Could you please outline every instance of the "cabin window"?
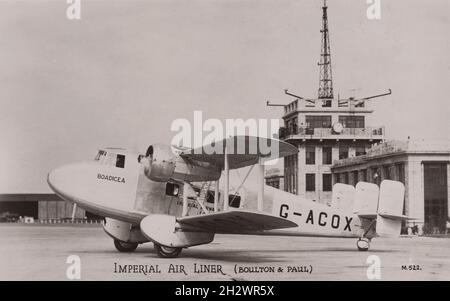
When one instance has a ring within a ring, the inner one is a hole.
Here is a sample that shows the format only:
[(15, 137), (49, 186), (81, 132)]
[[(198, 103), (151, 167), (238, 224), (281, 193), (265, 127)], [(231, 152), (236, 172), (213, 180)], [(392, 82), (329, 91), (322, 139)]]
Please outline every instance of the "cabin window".
[(238, 208), (240, 207), (241, 197), (238, 195), (229, 195), (229, 206), (234, 208)]
[(179, 185), (172, 183), (167, 183), (166, 185), (166, 189), (165, 191), (166, 195), (173, 196), (178, 196), (179, 194)]
[(116, 160), (116, 167), (120, 168), (124, 168), (125, 164), (125, 155), (118, 154)]
[[(207, 203), (209, 203), (213, 204), (215, 200), (214, 201), (215, 195), (215, 191), (208, 190), (207, 196), (206, 199)], [(220, 192), (219, 194), (219, 200), (220, 198)]]

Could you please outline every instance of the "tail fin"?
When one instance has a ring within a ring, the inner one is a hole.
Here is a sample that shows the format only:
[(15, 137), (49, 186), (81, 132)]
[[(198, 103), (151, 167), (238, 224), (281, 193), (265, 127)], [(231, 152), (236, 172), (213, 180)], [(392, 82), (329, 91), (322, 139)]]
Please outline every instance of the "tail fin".
[(400, 235), (402, 221), (408, 218), (402, 214), (404, 201), (404, 185), (400, 182), (388, 180), (383, 180), (380, 186), (380, 190), (378, 204), (378, 213), (376, 225), (376, 232), (379, 236), (386, 237), (391, 237)]
[(346, 210), (351, 210), (352, 207), (354, 202), (355, 196), (355, 188), (351, 185), (344, 184), (340, 183), (336, 183), (333, 187), (332, 196), (332, 201), (331, 206), (337, 209)]
[(354, 213), (363, 218), (374, 219), (377, 217), (377, 211), (379, 195), (379, 189), (377, 185), (372, 183), (363, 182), (359, 182), (356, 186), (355, 201), (353, 209)]

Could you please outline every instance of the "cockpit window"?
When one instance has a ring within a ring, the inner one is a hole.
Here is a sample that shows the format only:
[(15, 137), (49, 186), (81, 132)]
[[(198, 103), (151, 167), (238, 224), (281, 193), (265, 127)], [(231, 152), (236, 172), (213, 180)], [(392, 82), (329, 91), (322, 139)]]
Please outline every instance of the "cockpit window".
[(102, 150), (99, 150), (94, 160), (97, 161), (99, 161), (101, 157), (106, 155), (106, 152)]
[(125, 164), (125, 156), (120, 154), (117, 155), (116, 163), (116, 167), (120, 168), (124, 168)]
[(117, 154), (113, 152), (108, 152), (103, 150), (99, 150), (94, 160), (99, 162), (100, 164), (105, 165), (113, 166), (119, 168), (124, 168), (125, 166), (125, 158), (126, 156), (121, 154)]

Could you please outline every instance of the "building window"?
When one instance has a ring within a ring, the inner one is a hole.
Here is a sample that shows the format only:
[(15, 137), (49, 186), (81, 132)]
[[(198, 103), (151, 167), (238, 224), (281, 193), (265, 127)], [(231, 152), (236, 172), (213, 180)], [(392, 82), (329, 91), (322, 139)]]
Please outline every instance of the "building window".
[(390, 180), (392, 179), (390, 170), (390, 166), (383, 166), (383, 180), (385, 179)]
[(352, 174), (352, 179), (353, 177), (352, 181), (352, 185), (356, 186), (356, 185), (358, 182), (358, 171), (353, 171)]
[(379, 185), (380, 185), (381, 181), (380, 172), (378, 167), (374, 168), (372, 168), (372, 183)]
[(367, 182), (367, 170), (363, 169), (365, 170), (361, 170), (360, 173), (360, 180), (366, 182)]
[(339, 146), (339, 159), (345, 159), (349, 157), (349, 147), (347, 146)]
[(297, 184), (298, 162), (298, 156), (296, 153), (295, 155), (287, 156), (284, 159), (284, 166), (285, 184), (284, 182), (285, 187), (285, 191), (296, 194), (297, 192)]
[(365, 147), (363, 146), (357, 146), (355, 149), (355, 155), (358, 156), (365, 155), (366, 153)]
[(288, 131), (288, 134), (293, 135), (299, 134), (298, 133), (298, 126), (297, 117), (296, 117), (286, 120), (285, 125)]
[(323, 174), (322, 177), (322, 181), (323, 191), (332, 191), (332, 179), (331, 174)]
[(402, 163), (396, 165), (397, 171), (397, 180), (405, 184), (405, 165)]
[(337, 173), (335, 175), (335, 183), (341, 183), (341, 174)]
[(344, 184), (348, 184), (349, 182), (349, 177), (347, 172), (344, 172), (342, 175), (342, 183)]
[(323, 147), (322, 150), (322, 158), (323, 164), (328, 165), (332, 164), (332, 148), (330, 147)]
[(339, 123), (340, 123), (346, 128), (364, 128), (365, 126), (365, 121), (364, 116), (339, 116)]
[(309, 192), (314, 192), (315, 190), (315, 174), (306, 174), (306, 191)]
[(331, 116), (313, 116), (309, 115), (311, 116), (305, 116), (305, 121), (308, 129), (309, 128), (331, 128)]
[(309, 165), (314, 165), (315, 163), (315, 146), (306, 146), (306, 164)]
[(322, 102), (322, 107), (331, 107), (332, 105), (332, 99), (323, 99)]

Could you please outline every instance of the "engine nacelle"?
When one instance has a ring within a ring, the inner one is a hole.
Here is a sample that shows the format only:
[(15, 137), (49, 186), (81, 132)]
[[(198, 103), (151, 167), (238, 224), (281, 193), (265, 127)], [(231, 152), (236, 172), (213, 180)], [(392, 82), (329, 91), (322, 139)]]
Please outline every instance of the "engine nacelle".
[(151, 180), (161, 182), (165, 182), (169, 180), (173, 176), (175, 169), (176, 155), (172, 151), (171, 147), (166, 145), (155, 144), (148, 147), (146, 155), (148, 161), (145, 167), (145, 175)]
[(160, 182), (166, 182), (171, 179), (175, 179), (181, 181), (193, 182), (208, 181), (214, 181), (219, 179), (221, 175), (221, 169), (208, 163), (196, 164), (192, 162), (188, 162), (169, 146), (167, 145), (156, 144), (149, 146), (144, 161), (140, 161), (145, 164), (145, 174), (150, 180)]

